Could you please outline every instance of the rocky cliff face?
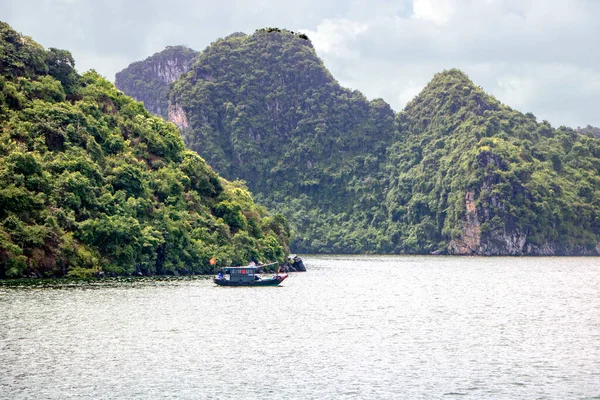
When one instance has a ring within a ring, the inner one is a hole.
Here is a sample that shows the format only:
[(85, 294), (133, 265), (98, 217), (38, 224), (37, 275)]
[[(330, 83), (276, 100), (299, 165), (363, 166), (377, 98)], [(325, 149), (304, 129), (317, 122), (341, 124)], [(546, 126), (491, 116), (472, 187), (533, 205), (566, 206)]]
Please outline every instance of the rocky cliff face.
[(176, 125), (181, 129), (188, 128), (189, 124), (186, 114), (182, 107), (177, 104), (169, 104), (168, 111), (168, 120), (172, 122)]
[(181, 57), (175, 57), (175, 58), (163, 60), (163, 62), (159, 62), (153, 65), (153, 72), (157, 75), (158, 79), (167, 84), (173, 82), (179, 78), (181, 74), (189, 70), (188, 59)]
[[(529, 255), (544, 256), (567, 255), (600, 255), (600, 242), (595, 247), (579, 245), (570, 246), (560, 241), (545, 241), (540, 244), (535, 244), (528, 241), (533, 229), (518, 226), (518, 219), (508, 211), (511, 207), (512, 198), (506, 199), (506, 193), (497, 190), (497, 186), (504, 183), (495, 172), (500, 171), (508, 171), (511, 167), (501, 156), (485, 150), (478, 156), (478, 166), (486, 174), (478, 193), (474, 191), (467, 191), (465, 197), (465, 213), (462, 225), (462, 234), (459, 238), (449, 241), (448, 250), (449, 254), (470, 255), (493, 255), (512, 256)], [(521, 183), (513, 182), (509, 192), (514, 196), (520, 196), (531, 199), (533, 195)], [(481, 224), (485, 224), (482, 233)]]
[[(143, 61), (132, 63), (124, 70), (116, 74), (115, 85), (121, 90), (139, 101), (143, 101), (147, 109), (152, 113), (167, 119), (169, 115), (169, 109), (168, 96), (169, 84), (177, 80), (183, 74), (189, 71), (192, 60), (197, 54), (194, 50), (181, 46), (170, 46), (161, 52), (157, 53)], [(181, 117), (177, 120), (181, 123)]]
[(468, 220), (463, 229), (465, 233), (462, 238), (450, 242), (448, 249), (448, 254), (465, 255), (508, 256), (520, 256), (524, 255), (537, 256), (589, 256), (600, 255), (600, 242), (593, 248), (587, 248), (583, 246), (577, 246), (573, 248), (566, 248), (561, 244), (557, 242), (550, 242), (539, 245), (534, 245), (527, 242), (527, 233), (521, 232), (518, 228), (511, 232), (495, 233), (484, 239), (477, 233), (478, 226), (474, 220)]
[(481, 242), (481, 233), (477, 210), (474, 198), (475, 195), (473, 191), (467, 191), (465, 198), (465, 205), (466, 211), (465, 218), (465, 222), (462, 228), (462, 235), (460, 238), (450, 241), (448, 248), (449, 254), (466, 255), (475, 254), (479, 251)]
[(482, 238), (480, 221), (478, 215), (485, 206), (481, 205), (477, 207), (474, 200), (474, 193), (470, 190), (465, 197), (465, 205), (466, 209), (465, 220), (462, 230), (462, 236), (449, 242), (448, 249), (448, 254), (461, 255), (512, 256), (531, 255), (535, 256), (578, 255), (600, 255), (600, 241), (593, 249), (582, 246), (571, 248), (566, 248), (558, 242), (547, 242), (540, 245), (535, 245), (527, 242), (528, 233), (516, 228), (511, 231), (492, 232), (487, 236)]

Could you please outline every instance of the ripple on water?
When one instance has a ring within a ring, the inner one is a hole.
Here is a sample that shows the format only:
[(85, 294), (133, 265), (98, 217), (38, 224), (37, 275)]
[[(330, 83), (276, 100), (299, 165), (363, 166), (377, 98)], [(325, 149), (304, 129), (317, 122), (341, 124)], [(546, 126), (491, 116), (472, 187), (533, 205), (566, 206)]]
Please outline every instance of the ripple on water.
[(600, 377), (600, 265), (595, 258), (503, 258), (304, 256), (309, 272), (293, 274), (278, 288), (220, 288), (207, 277), (175, 278), (131, 278), (84, 282), (0, 284), (0, 399), (122, 398), (163, 398), (185, 399), (212, 398), (303, 399), (346, 398), (433, 399), (438, 398), (485, 399), (599, 399)]

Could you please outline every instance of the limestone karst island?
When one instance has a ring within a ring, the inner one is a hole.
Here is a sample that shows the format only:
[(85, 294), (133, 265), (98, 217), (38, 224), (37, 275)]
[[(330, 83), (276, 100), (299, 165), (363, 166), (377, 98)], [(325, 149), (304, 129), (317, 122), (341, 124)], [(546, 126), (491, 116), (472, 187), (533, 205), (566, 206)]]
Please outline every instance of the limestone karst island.
[(382, 99), (369, 100), (360, 92), (342, 87), (323, 65), (307, 36), (282, 29), (260, 29), (251, 35), (236, 33), (215, 41), (202, 52), (174, 45), (117, 73), (114, 85), (94, 71), (78, 73), (69, 50), (47, 49), (1, 22), (0, 35), (0, 278), (79, 276), (106, 274), (197, 274), (214, 272), (216, 268), (258, 260), (284, 263), (290, 253), (514, 255), (596, 255), (600, 253), (600, 141), (597, 128), (556, 127), (506, 106), (486, 93), (458, 69), (442, 70), (403, 110), (395, 111)]

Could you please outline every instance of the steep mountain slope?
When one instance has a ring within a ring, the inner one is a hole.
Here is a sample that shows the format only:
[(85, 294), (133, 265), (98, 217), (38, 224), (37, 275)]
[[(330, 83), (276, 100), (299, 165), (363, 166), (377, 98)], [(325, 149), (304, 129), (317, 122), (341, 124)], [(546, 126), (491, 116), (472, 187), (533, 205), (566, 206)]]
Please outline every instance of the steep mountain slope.
[(253, 259), (263, 261), (283, 261), (291, 233), (283, 216), (268, 216), (264, 208), (256, 205), (243, 185), (222, 180), (196, 153), (186, 150), (175, 126), (149, 114), (141, 104), (126, 96), (93, 71), (80, 76), (75, 72), (73, 59), (67, 51), (54, 49), (46, 50), (32, 40), (17, 33), (4, 23), (0, 24), (0, 278), (27, 276), (87, 276), (100, 273), (129, 274), (171, 274), (209, 272), (214, 268), (208, 262), (214, 256), (218, 265), (237, 264)]
[(402, 138), (389, 150), (390, 187), (386, 202), (391, 221), (388, 231), (398, 245), (396, 251), (421, 253), (438, 250), (461, 254), (548, 254), (595, 254), (599, 251), (600, 215), (600, 142), (567, 128), (553, 129), (547, 122), (537, 123), (533, 114), (524, 115), (503, 105), (477, 87), (459, 70), (450, 70), (436, 75), (426, 88), (397, 117)]
[(144, 103), (147, 110), (166, 119), (168, 118), (168, 96), (169, 84), (178, 79), (181, 74), (188, 71), (191, 62), (198, 52), (183, 46), (169, 46), (164, 50), (149, 57), (145, 60), (133, 63), (115, 76), (115, 86), (130, 96)]
[(269, 29), (257, 31), (254, 35), (235, 34), (215, 42), (197, 57), (191, 70), (174, 83), (170, 100), (173, 107), (184, 111), (187, 123), (182, 132), (186, 144), (207, 160), (218, 172), (231, 179), (243, 179), (261, 202), (292, 217), (297, 233), (295, 247), (296, 251), (343, 252), (375, 251), (379, 245), (375, 240), (366, 240), (370, 227), (386, 217), (379, 211), (382, 198), (379, 183), (381, 176), (380, 163), (384, 162), (385, 148), (391, 143), (394, 130), (392, 109), (382, 100), (368, 101), (361, 93), (342, 88), (331, 76), (315, 53), (311, 43), (307, 38), (287, 31)]
[(554, 129), (545, 121), (538, 123), (535, 116), (514, 111), (476, 87), (463, 72), (452, 70), (437, 74), (427, 87), (398, 115), (381, 99), (369, 102), (358, 92), (341, 88), (324, 67), (307, 38), (285, 30), (263, 29), (252, 35), (235, 34), (215, 42), (194, 59), (192, 68), (171, 85), (169, 103), (187, 145), (196, 151), (228, 179), (244, 179), (260, 202), (284, 213), (296, 231), (295, 252), (354, 253), (438, 253), (504, 255), (535, 254), (600, 254), (600, 143), (589, 133), (580, 134), (569, 128)]

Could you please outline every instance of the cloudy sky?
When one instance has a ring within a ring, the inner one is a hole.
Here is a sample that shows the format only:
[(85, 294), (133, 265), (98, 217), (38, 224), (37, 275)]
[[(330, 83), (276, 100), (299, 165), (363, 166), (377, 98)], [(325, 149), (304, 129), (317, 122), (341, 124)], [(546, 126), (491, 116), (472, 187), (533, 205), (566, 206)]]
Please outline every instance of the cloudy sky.
[(369, 98), (382, 97), (398, 111), (421, 90), (436, 72), (456, 67), (466, 72), (474, 82), (506, 104), (523, 112), (532, 112), (541, 120), (546, 119), (556, 126), (600, 125), (600, 0), (296, 0), (292, 1), (272, 0), (0, 0), (0, 19), (47, 47), (67, 48), (74, 54), (80, 72), (93, 68), (111, 80), (117, 71), (170, 45), (183, 44), (200, 51), (216, 39), (237, 32), (251, 33), (258, 28), (273, 26), (307, 33), (327, 67), (342, 85), (362, 91)]

